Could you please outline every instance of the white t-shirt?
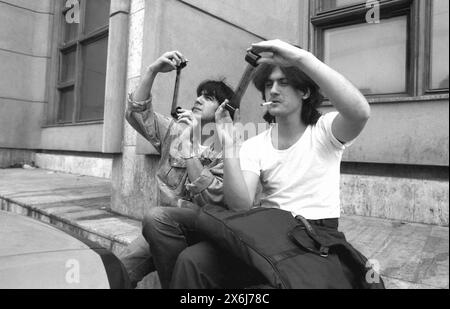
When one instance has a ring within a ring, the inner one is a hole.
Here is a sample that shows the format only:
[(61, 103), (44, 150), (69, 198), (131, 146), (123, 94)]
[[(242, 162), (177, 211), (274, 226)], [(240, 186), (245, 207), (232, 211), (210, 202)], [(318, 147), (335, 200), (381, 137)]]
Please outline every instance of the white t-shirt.
[(338, 112), (332, 112), (320, 117), (316, 125), (309, 125), (302, 136), (296, 143), (286, 150), (278, 150), (273, 147), (271, 139), (271, 132), (274, 128), (273, 126), (268, 130), (244, 142), (240, 152), (241, 170), (253, 172), (259, 176), (262, 185), (261, 206), (266, 207), (274, 207), (293, 212), (294, 216), (301, 215), (307, 219), (314, 220), (340, 217), (340, 164), (344, 150), (351, 142), (344, 145), (335, 138), (332, 133), (332, 123)]

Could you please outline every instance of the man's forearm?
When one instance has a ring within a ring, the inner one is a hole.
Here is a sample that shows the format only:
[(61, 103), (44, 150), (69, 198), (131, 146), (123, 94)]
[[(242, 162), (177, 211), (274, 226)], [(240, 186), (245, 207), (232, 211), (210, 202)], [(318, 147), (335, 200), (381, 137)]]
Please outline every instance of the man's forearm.
[(133, 95), (134, 102), (135, 101), (144, 101), (148, 99), (149, 99), (151, 91), (152, 86), (157, 74), (152, 68), (148, 68), (145, 72), (142, 77), (140, 82)]
[(351, 120), (368, 119), (370, 112), (370, 107), (366, 99), (354, 85), (343, 76), (319, 60), (312, 54), (308, 52), (308, 55), (300, 59), (298, 63), (299, 68), (303, 71), (315, 81), (343, 117)]
[(225, 158), (224, 163), (224, 178), (223, 176), (225, 201), (230, 209), (236, 211), (248, 210), (253, 206), (253, 201), (249, 193), (240, 165), (240, 161), (239, 157), (234, 156), (229, 158)]
[(186, 162), (188, 177), (191, 182), (195, 181), (197, 179), (201, 176), (202, 170), (203, 172), (204, 167), (198, 158), (192, 157), (194, 158), (187, 159)]

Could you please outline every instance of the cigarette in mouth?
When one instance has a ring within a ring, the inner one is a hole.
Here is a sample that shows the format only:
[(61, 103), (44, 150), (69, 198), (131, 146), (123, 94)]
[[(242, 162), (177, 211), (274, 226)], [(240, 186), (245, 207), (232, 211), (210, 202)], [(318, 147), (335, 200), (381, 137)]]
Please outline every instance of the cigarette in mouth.
[(264, 102), (266, 103), (261, 103), (261, 106), (267, 106), (272, 104), (274, 102)]

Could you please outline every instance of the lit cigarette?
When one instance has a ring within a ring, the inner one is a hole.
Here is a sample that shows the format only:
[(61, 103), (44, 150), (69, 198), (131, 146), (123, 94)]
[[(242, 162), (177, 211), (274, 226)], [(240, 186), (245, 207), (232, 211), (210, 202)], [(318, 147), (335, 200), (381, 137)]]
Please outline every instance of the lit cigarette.
[(236, 108), (235, 108), (231, 105), (228, 103), (226, 103), (226, 107), (228, 110), (229, 111), (234, 111), (232, 112), (236, 111)]
[(261, 103), (261, 106), (267, 106), (272, 104), (274, 102), (264, 102), (266, 103)]

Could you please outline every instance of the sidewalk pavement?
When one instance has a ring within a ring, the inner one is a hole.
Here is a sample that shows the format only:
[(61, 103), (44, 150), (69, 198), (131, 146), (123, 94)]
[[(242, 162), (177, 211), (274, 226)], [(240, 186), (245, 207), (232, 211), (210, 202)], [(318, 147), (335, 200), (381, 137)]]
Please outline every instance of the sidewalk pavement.
[[(108, 179), (60, 173), (39, 169), (0, 169), (0, 209), (29, 216), (54, 225), (95, 242), (117, 254), (140, 233), (141, 226), (139, 221), (114, 213), (110, 211), (111, 195), (111, 185)], [(343, 215), (340, 221), (340, 230), (344, 233), (351, 244), (369, 258), (378, 263), (387, 288), (394, 289), (449, 289), (449, 228), (444, 227), (357, 216)], [(154, 272), (139, 287), (158, 287)]]

